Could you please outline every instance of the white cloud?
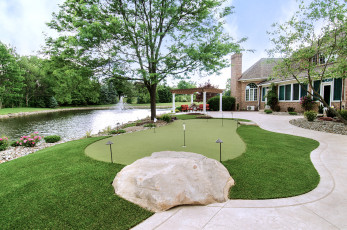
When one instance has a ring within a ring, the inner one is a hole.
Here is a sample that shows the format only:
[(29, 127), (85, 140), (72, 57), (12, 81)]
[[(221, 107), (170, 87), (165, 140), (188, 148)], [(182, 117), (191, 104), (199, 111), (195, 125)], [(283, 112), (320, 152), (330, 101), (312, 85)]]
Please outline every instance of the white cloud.
[(62, 4), (64, 0), (6, 0), (0, 2), (0, 41), (6, 44), (10, 44), (11, 46), (16, 47), (16, 51), (21, 55), (32, 55), (40, 49), (40, 46), (44, 45), (44, 39), (43, 32), (52, 33), (45, 24), (51, 20), (53, 12), (58, 10), (57, 4)]

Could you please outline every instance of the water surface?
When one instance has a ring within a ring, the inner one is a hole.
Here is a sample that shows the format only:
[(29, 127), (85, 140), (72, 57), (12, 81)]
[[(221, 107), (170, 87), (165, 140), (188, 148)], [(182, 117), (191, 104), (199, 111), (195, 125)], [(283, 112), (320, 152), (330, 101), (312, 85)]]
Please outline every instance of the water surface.
[[(24, 135), (27, 135), (36, 131), (41, 135), (45, 136), (50, 135), (59, 135), (64, 139), (68, 140), (78, 138), (85, 136), (87, 131), (92, 131), (92, 134), (95, 134), (109, 126), (116, 127), (118, 122), (121, 124), (150, 116), (150, 109), (132, 109), (122, 110), (117, 107), (113, 109), (105, 110), (90, 110), (68, 111), (64, 111), (44, 114), (40, 114), (20, 117), (5, 119), (0, 119), (0, 136), (5, 135), (12, 139), (17, 139)], [(171, 111), (166, 109), (158, 109), (157, 114), (165, 113)]]

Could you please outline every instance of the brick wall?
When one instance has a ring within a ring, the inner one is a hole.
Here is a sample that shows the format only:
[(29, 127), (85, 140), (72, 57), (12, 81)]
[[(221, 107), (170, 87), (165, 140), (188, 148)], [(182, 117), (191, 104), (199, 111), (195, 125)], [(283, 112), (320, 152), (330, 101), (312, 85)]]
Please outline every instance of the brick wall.
[[(240, 101), (240, 110), (247, 110), (247, 106), (256, 106), (254, 107), (258, 110), (259, 109), (258, 107), (259, 101), (246, 101), (246, 93), (245, 95), (246, 86), (251, 83), (253, 83), (257, 84), (261, 82), (262, 81), (254, 81), (252, 82), (240, 82)], [(258, 100), (261, 99), (259, 89), (258, 90), (257, 94), (258, 96)]]
[(234, 96), (236, 100), (235, 102), (236, 106), (239, 102), (240, 104), (240, 91), (241, 85), (239, 81), (237, 80), (241, 77), (242, 73), (242, 53), (238, 53), (231, 56), (231, 95), (233, 98)]

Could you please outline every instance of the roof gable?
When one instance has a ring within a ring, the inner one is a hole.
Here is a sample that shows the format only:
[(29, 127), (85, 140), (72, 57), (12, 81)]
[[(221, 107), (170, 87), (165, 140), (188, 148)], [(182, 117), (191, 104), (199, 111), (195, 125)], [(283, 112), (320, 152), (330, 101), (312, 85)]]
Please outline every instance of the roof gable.
[(262, 58), (254, 64), (244, 72), (243, 73), (239, 80), (241, 81), (245, 81), (255, 79), (266, 79), (271, 75), (273, 71), (273, 67), (282, 59), (280, 58)]

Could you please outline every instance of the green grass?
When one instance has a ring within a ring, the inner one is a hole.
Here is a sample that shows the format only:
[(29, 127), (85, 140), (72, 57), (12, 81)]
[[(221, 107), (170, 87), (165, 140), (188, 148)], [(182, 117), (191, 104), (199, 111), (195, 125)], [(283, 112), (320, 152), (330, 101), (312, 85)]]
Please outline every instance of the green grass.
[(230, 191), (230, 197), (233, 199), (264, 199), (288, 197), (303, 194), (309, 192), (318, 185), (320, 178), (310, 159), (310, 152), (319, 146), (318, 142), (311, 139), (266, 131), (254, 126), (241, 126), (237, 131), (246, 144), (247, 148), (246, 152), (241, 156), (235, 159), (223, 162), (225, 166), (235, 180), (236, 184)]
[(113, 104), (111, 105), (98, 105), (80, 106), (64, 106), (57, 108), (51, 109), (53, 108), (38, 108), (26, 107), (12, 108), (8, 108), (0, 109), (0, 115), (6, 115), (12, 113), (29, 112), (34, 112), (46, 110), (53, 110), (66, 109), (73, 108), (77, 108), (100, 107), (110, 107), (114, 106)]
[[(115, 144), (112, 146), (113, 154), (113, 158), (115, 162), (126, 165), (130, 164), (136, 160), (150, 155), (154, 152), (165, 151), (182, 151), (199, 153), (211, 158), (219, 160), (219, 145), (214, 142), (219, 138), (223, 140), (222, 160), (226, 160), (234, 158), (241, 155), (245, 150), (245, 144), (236, 133), (236, 122), (231, 120), (224, 120), (224, 127), (219, 119), (196, 119), (194, 120), (178, 120), (166, 126), (156, 128), (154, 134), (154, 129), (149, 129), (139, 132), (129, 133), (112, 137), (95, 143), (87, 147), (85, 152), (89, 156), (94, 159), (102, 161), (110, 162), (110, 153), (109, 146), (105, 145), (106, 141), (111, 141)], [(182, 147), (184, 143), (183, 123), (185, 122), (186, 126), (186, 147)]]
[[(109, 139), (97, 138), (89, 138), (57, 145), (0, 165), (0, 229), (129, 229), (153, 214), (115, 195), (111, 183), (117, 173), (122, 169), (123, 165), (107, 163), (94, 160), (84, 155), (84, 149), (97, 140), (103, 144)], [(305, 193), (315, 188), (319, 182), (319, 176), (310, 160), (310, 152), (318, 146), (318, 142), (310, 139), (266, 131), (254, 126), (241, 126), (236, 130), (247, 145), (247, 149), (241, 156), (223, 162), (236, 182), (235, 186), (230, 190), (230, 198), (235, 199), (260, 199), (288, 197)], [(197, 120), (185, 121), (187, 125), (187, 131), (194, 126), (194, 122), (198, 127), (220, 124), (220, 120), (214, 119), (210, 120)], [(137, 141), (135, 137), (127, 147), (129, 149), (136, 148), (139, 152), (150, 143)], [(151, 137), (163, 135), (159, 127), (155, 135), (152, 130), (139, 132)], [(226, 142), (233, 139), (223, 139), (223, 153), (231, 151), (232, 146), (227, 147)], [(232, 133), (234, 121), (226, 121), (226, 128)], [(210, 146), (214, 146), (213, 154), (218, 153), (218, 145), (213, 142)], [(116, 137), (116, 141), (121, 141), (117, 138), (129, 136), (131, 134), (124, 134)], [(115, 146), (115, 157), (120, 156)], [(183, 121), (176, 121), (179, 128)], [(115, 142), (116, 146), (122, 142)], [(192, 143), (187, 142), (187, 147)], [(186, 151), (190, 147), (182, 149)]]
[(122, 229), (129, 229), (153, 214), (115, 195), (111, 182), (123, 166), (121, 165), (95, 161), (84, 155), (85, 147), (102, 138), (90, 138), (61, 144), (0, 165), (0, 223), (1, 229)]

